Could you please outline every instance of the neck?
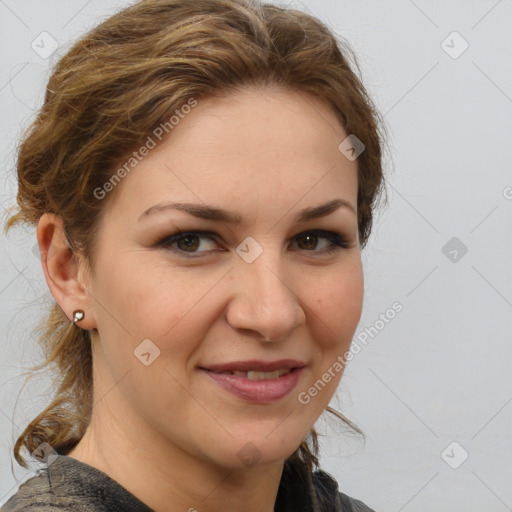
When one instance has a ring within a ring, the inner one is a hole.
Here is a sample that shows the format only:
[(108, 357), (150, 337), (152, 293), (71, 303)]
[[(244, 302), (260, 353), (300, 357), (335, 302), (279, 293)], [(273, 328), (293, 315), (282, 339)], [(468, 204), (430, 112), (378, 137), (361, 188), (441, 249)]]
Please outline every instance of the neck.
[[(248, 468), (235, 468), (221, 467), (213, 461), (193, 455), (172, 444), (127, 410), (119, 408), (119, 396), (109, 396), (110, 400), (103, 399), (95, 407), (89, 428), (80, 442), (68, 455), (104, 472), (156, 512), (167, 512), (171, 503), (173, 510), (211, 512), (222, 510), (237, 512), (273, 512), (283, 468), (283, 461), (267, 465)], [(124, 422), (116, 421), (121, 416)]]

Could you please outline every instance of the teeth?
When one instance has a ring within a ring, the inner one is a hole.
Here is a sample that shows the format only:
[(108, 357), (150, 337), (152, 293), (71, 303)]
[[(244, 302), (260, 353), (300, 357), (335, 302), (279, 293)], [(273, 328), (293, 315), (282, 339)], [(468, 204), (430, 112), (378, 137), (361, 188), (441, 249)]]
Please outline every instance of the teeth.
[(287, 374), (291, 372), (291, 369), (282, 369), (270, 372), (247, 371), (249, 372), (237, 371), (224, 371), (219, 373), (226, 374), (244, 377), (249, 379), (253, 381), (264, 380), (268, 380), (275, 379), (279, 377)]
[(261, 380), (268, 380), (275, 379), (286, 374), (290, 373), (291, 369), (282, 369), (271, 372), (261, 372), (251, 371), (247, 372), (247, 378), (254, 381)]

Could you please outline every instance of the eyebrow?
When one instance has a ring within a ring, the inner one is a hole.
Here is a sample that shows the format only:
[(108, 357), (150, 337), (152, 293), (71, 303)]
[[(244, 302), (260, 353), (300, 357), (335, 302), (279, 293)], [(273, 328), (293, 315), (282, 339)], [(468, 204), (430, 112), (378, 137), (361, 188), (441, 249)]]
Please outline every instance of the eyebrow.
[[(155, 213), (173, 209), (182, 211), (198, 218), (238, 225), (242, 225), (242, 216), (234, 212), (211, 206), (202, 204), (167, 202), (155, 205), (144, 211), (139, 218), (139, 221)], [(295, 222), (302, 222), (327, 216), (342, 207), (344, 207), (356, 214), (356, 208), (348, 201), (340, 198), (336, 198), (324, 204), (313, 207), (306, 208), (298, 212), (295, 217)]]

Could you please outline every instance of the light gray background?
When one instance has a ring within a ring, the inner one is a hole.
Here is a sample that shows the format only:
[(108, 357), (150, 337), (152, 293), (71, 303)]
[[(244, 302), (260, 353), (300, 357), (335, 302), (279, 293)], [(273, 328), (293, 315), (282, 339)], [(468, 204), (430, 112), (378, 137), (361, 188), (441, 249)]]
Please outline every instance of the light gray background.
[[(378, 512), (417, 511), (503, 512), (512, 509), (512, 371), (512, 31), (512, 0), (447, 1), (407, 0), (300, 0), (291, 5), (315, 14), (352, 45), (358, 56), (366, 86), (386, 119), (391, 137), (392, 162), (388, 162), (389, 205), (376, 220), (370, 243), (363, 254), (365, 271), (365, 301), (363, 315), (355, 337), (373, 325), (377, 331), (349, 364), (333, 405), (354, 421), (366, 433), (366, 442), (341, 434), (337, 422), (321, 418), (318, 427), (326, 436), (322, 441), (322, 466), (336, 477), (343, 491), (366, 502)], [(0, 35), (2, 51), (0, 65), (0, 147), (2, 210), (14, 203), (16, 186), (13, 170), (16, 142), (41, 102), (49, 68), (76, 37), (129, 2), (109, 0), (0, 0)], [(33, 255), (34, 231), (20, 229), (1, 240), (0, 261), (1, 340), (0, 401), (0, 503), (17, 488), (10, 464), (12, 444), (19, 430), (42, 409), (49, 379), (33, 381), (22, 391), (21, 370), (39, 359), (29, 330), (43, 309), (39, 298), (48, 295), (38, 259)], [(44, 60), (30, 46), (43, 30), (49, 32), (61, 45), (53, 56)], [(396, 300), (404, 307), (385, 327), (377, 322)], [(455, 30), (470, 46), (458, 58), (452, 58), (462, 49), (460, 36), (447, 37)], [(30, 475), (13, 464), (18, 481)], [(455, 236), (457, 259), (452, 247), (442, 248)]]

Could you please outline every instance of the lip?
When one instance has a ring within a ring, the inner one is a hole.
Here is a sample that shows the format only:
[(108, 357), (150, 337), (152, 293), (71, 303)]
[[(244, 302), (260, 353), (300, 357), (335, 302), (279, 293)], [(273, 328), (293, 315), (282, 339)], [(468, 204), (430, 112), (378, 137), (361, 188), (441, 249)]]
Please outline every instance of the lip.
[[(297, 385), (299, 379), (304, 369), (304, 363), (293, 360), (282, 360), (273, 362), (255, 361), (248, 361), (231, 363), (220, 365), (213, 365), (208, 368), (198, 368), (201, 371), (224, 389), (237, 397), (249, 402), (263, 404), (277, 401), (283, 398), (291, 392)], [(215, 372), (226, 371), (273, 371), (285, 368), (293, 369), (288, 374), (274, 379), (254, 381), (242, 376), (218, 373)]]
[(228, 363), (205, 366), (200, 368), (215, 372), (230, 371), (253, 371), (268, 372), (283, 369), (301, 368), (305, 366), (304, 362), (298, 360), (288, 359), (284, 359), (270, 362), (268, 362), (261, 360), (255, 360), (237, 361)]

